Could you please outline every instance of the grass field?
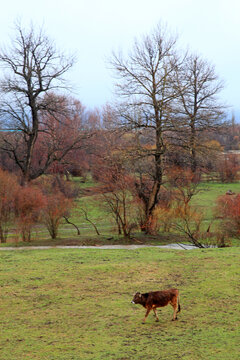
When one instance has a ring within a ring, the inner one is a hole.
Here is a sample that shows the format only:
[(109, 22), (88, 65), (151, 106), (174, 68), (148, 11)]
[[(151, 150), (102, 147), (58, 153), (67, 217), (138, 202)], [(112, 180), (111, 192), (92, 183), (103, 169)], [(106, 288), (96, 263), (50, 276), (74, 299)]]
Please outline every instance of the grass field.
[[(82, 250), (57, 250), (0, 251), (0, 322), (1, 326), (0, 353), (0, 360), (50, 359), (55, 360), (131, 360), (137, 359), (163, 360), (184, 359), (188, 360), (209, 359), (224, 360), (239, 359), (240, 328), (240, 291), (239, 270), (240, 248), (232, 248), (183, 251), (164, 250), (155, 248), (132, 250)], [(168, 306), (160, 311), (160, 322), (156, 323), (151, 313), (145, 325), (140, 324), (145, 310), (139, 305), (130, 304), (134, 292), (161, 289), (178, 286), (181, 296), (181, 311), (178, 321), (172, 323), (172, 308)]]

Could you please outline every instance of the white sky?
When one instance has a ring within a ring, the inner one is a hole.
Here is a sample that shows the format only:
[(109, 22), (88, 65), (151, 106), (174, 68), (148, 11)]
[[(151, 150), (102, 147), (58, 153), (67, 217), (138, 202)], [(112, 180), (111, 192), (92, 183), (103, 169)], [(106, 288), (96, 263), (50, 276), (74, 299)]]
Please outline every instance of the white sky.
[(20, 19), (22, 24), (27, 25), (31, 22), (39, 26), (43, 25), (46, 33), (55, 41), (60, 50), (77, 54), (77, 62), (68, 77), (75, 89), (75, 95), (87, 108), (94, 108), (112, 100), (113, 78), (111, 73), (107, 68), (106, 60), (111, 54), (112, 50), (122, 49), (126, 53), (133, 42), (134, 38), (152, 31), (159, 21), (166, 23), (171, 30), (178, 32), (181, 42), (191, 50), (200, 54), (216, 66), (216, 71), (225, 82), (226, 86), (222, 96), (225, 101), (232, 106), (235, 111), (240, 111), (239, 85), (240, 81), (239, 71), (240, 61), (240, 0), (117, 0), (41, 0), (37, 1), (29, 0), (6, 0), (1, 4), (0, 19), (0, 45), (6, 43), (12, 33), (16, 19)]

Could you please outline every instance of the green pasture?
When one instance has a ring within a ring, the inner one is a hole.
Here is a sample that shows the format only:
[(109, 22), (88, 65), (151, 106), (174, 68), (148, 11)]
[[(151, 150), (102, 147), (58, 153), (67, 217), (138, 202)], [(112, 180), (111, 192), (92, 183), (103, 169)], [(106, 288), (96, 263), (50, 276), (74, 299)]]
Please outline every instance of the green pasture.
[(212, 219), (214, 207), (216, 206), (216, 201), (219, 196), (225, 195), (228, 190), (230, 190), (235, 193), (240, 193), (240, 183), (222, 184), (224, 183), (205, 182), (207, 183), (200, 183), (198, 188), (199, 192), (194, 197), (192, 201), (192, 203), (200, 208), (204, 213), (206, 219), (210, 220)]
[[(142, 359), (161, 360), (183, 359), (187, 360), (210, 359), (222, 360), (239, 359), (240, 327), (240, 306), (239, 299), (240, 293), (239, 270), (240, 248), (211, 249), (184, 251), (165, 250), (154, 248), (131, 250), (67, 249), (2, 251), (0, 253), (0, 322), (1, 326), (0, 349), (0, 359), (5, 360), (72, 360), (138, 360)], [(148, 317), (145, 326), (141, 322), (145, 312), (143, 307), (131, 304), (132, 296), (136, 291), (146, 292), (152, 290), (164, 289), (176, 286), (180, 291), (181, 312), (178, 321), (172, 322), (172, 310), (170, 306), (159, 310), (160, 322), (156, 322), (152, 314)]]

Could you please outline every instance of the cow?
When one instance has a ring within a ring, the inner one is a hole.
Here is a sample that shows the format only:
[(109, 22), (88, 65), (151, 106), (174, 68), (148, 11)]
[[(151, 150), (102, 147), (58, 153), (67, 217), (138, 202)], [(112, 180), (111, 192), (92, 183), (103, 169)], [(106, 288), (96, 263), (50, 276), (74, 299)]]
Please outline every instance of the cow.
[(147, 309), (145, 316), (143, 320), (143, 324), (144, 324), (148, 315), (151, 310), (153, 310), (156, 317), (156, 321), (160, 321), (159, 320), (157, 313), (156, 308), (161, 307), (168, 306), (166, 305), (171, 304), (174, 310), (173, 317), (172, 321), (177, 320), (177, 313), (179, 313), (181, 309), (180, 304), (180, 298), (179, 291), (176, 289), (171, 289), (167, 290), (159, 291), (154, 291), (142, 294), (138, 291), (134, 296), (132, 302), (134, 304), (140, 304)]

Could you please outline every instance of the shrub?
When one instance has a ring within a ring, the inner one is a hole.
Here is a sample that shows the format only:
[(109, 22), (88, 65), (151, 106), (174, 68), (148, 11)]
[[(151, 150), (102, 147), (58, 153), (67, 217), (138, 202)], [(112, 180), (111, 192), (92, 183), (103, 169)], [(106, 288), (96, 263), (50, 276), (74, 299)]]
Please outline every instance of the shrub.
[(23, 241), (31, 241), (31, 234), (33, 226), (39, 221), (40, 214), (46, 203), (46, 199), (41, 190), (35, 187), (28, 186), (26, 187), (21, 187), (18, 192), (15, 199), (15, 213), (17, 221), (19, 231), (21, 235)]
[(42, 210), (42, 219), (47, 228), (52, 239), (56, 238), (58, 234), (58, 230), (63, 216), (67, 216), (69, 211), (72, 206), (72, 202), (71, 200), (66, 198), (62, 193), (58, 192), (59, 193), (47, 195), (46, 198), (46, 204)]
[(14, 207), (15, 197), (20, 187), (15, 176), (7, 172), (0, 169), (0, 241), (5, 244), (8, 234), (10, 225), (11, 225), (14, 219)]
[(45, 205), (41, 212), (41, 219), (48, 231), (52, 239), (54, 239), (57, 237), (60, 224), (63, 217), (68, 217), (68, 214), (73, 204), (73, 199), (79, 195), (79, 187), (74, 183), (64, 180), (59, 174), (54, 176), (48, 176), (42, 177), (37, 180), (36, 184), (41, 190), (45, 197), (46, 204)]
[(235, 237), (240, 238), (240, 194), (236, 194), (238, 195), (226, 195), (222, 196), (217, 199), (217, 205), (215, 211), (215, 216), (221, 220), (220, 225), (224, 234), (231, 237)]

